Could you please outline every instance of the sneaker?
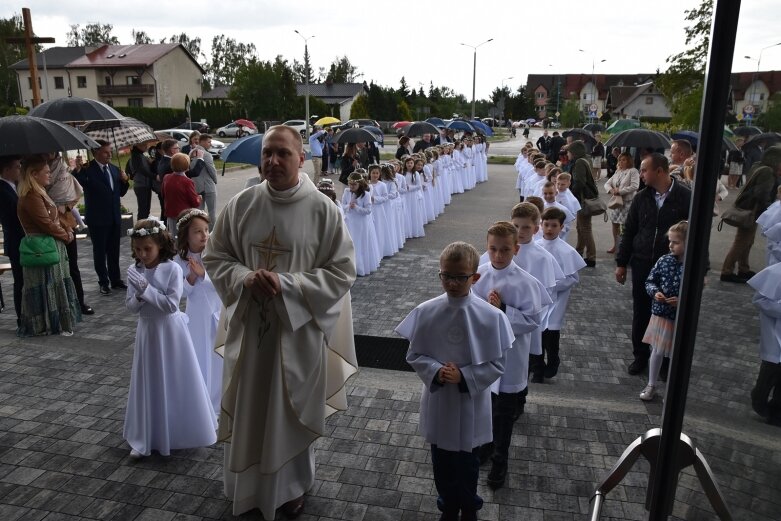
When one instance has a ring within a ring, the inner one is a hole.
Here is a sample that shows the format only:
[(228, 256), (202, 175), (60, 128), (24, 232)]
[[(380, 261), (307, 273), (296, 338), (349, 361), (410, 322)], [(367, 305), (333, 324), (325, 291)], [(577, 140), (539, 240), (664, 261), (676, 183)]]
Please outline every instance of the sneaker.
[(108, 285), (100, 285), (100, 294), (103, 296), (107, 296), (111, 294), (111, 290)]
[(73, 332), (71, 331), (61, 331), (60, 334), (62, 336), (68, 337), (73, 336)]
[(644, 401), (652, 401), (656, 394), (655, 387), (649, 384), (643, 390), (640, 394), (639, 398)]

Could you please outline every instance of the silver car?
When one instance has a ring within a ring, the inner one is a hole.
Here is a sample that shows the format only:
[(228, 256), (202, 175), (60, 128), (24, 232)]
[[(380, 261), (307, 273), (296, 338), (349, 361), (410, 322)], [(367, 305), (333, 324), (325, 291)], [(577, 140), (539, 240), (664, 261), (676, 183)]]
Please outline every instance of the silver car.
[[(166, 129), (158, 131), (169, 135), (174, 139), (178, 140), (183, 145), (188, 144), (190, 135), (194, 132), (193, 130), (172, 128), (174, 129)], [(213, 138), (211, 147), (208, 150), (215, 159), (219, 158), (226, 145), (223, 142)]]

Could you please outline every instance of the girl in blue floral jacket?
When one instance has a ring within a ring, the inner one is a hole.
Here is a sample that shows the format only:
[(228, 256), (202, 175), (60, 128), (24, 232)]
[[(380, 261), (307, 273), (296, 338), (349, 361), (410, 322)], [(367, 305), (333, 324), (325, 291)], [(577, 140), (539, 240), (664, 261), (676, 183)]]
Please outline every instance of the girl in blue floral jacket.
[(656, 394), (656, 385), (659, 371), (664, 357), (670, 356), (674, 334), (674, 325), (677, 309), (683, 266), (683, 261), (688, 225), (688, 221), (681, 221), (669, 228), (667, 233), (669, 244), (670, 253), (661, 257), (653, 267), (645, 283), (647, 294), (652, 297), (652, 315), (642, 341), (653, 346), (649, 361), (649, 377), (647, 385), (640, 394), (640, 399), (646, 401), (652, 400)]

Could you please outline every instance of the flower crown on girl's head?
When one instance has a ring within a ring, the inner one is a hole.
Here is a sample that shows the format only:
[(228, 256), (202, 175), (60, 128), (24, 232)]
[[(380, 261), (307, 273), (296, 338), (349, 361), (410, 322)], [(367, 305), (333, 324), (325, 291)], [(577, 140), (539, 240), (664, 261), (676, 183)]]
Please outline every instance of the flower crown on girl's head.
[(181, 216), (177, 222), (177, 229), (181, 228), (185, 224), (192, 219), (196, 217), (200, 217), (206, 219), (208, 222), (209, 218), (208, 213), (199, 209), (195, 208), (190, 210), (185, 214)]
[(127, 231), (127, 235), (132, 238), (135, 237), (146, 237), (150, 235), (154, 235), (166, 230), (165, 225), (161, 222), (154, 219), (147, 219), (157, 223), (151, 228), (144, 227), (136, 229), (132, 228)]

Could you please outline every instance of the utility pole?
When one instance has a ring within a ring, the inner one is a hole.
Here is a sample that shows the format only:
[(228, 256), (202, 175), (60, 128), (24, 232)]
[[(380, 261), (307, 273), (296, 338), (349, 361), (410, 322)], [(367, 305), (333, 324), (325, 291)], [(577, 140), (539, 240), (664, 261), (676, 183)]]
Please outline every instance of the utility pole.
[(471, 114), (471, 119), (475, 119), (475, 97), (476, 75), (476, 52), (479, 47), (487, 43), (491, 42), (494, 38), (491, 38), (475, 46), (469, 45), (464, 43), (460, 43), (460, 45), (465, 46), (472, 48), (474, 52), (473, 57), (473, 89), (472, 93)]
[(51, 37), (35, 37), (33, 31), (30, 10), (29, 8), (23, 8), (24, 37), (14, 37), (6, 38), (6, 42), (14, 44), (23, 44), (26, 46), (32, 89), (32, 107), (38, 106), (40, 99), (40, 92), (34, 44), (54, 43), (55, 39)]
[(305, 38), (297, 29), (293, 31), (300, 36), (305, 41), (305, 114), (305, 136), (308, 141), (310, 134), (310, 115), (309, 98), (310, 94), (309, 89), (309, 74), (310, 76), (309, 67), (308, 40), (315, 37), (315, 34)]

